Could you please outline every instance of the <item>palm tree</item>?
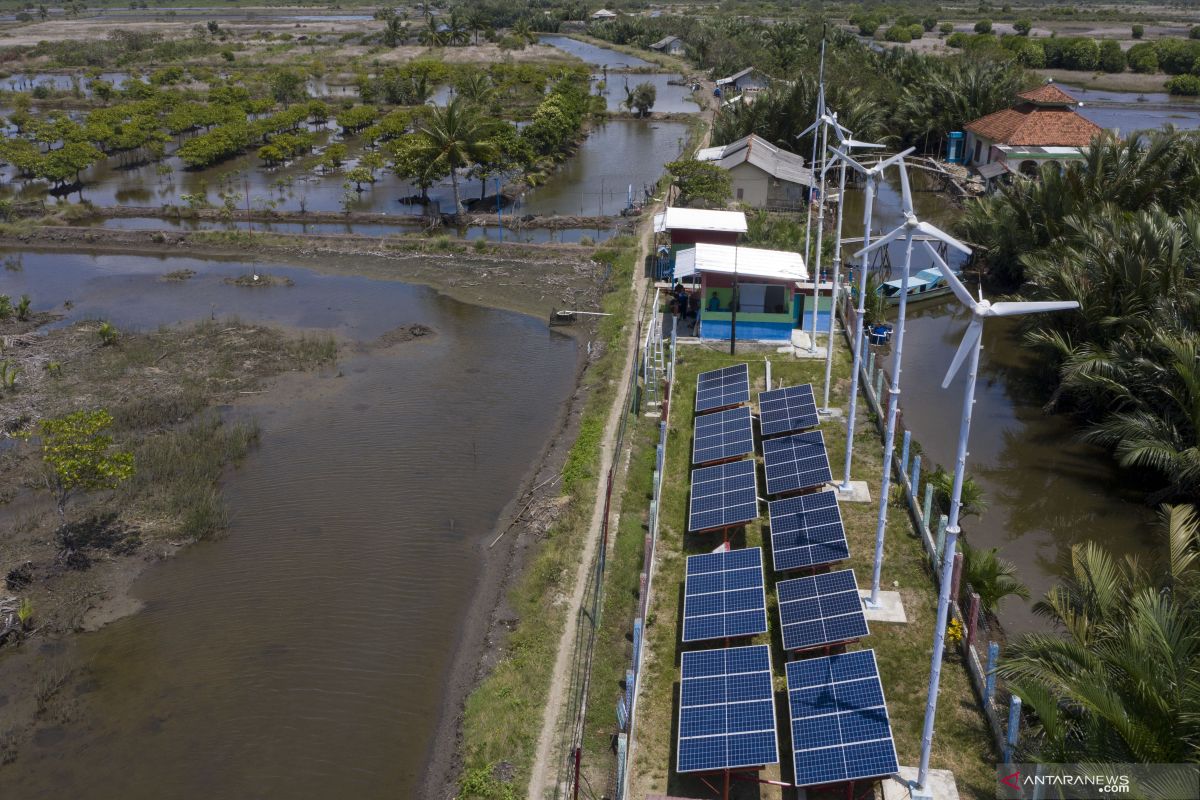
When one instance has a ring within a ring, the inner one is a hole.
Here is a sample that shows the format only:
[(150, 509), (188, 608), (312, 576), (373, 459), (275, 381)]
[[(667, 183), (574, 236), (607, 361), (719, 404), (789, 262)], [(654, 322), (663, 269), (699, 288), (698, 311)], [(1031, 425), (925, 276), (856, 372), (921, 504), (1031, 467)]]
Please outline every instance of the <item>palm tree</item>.
[(419, 127), (419, 131), (426, 156), (445, 173), (449, 173), (453, 189), (455, 218), (463, 213), (458, 184), (458, 171), (492, 155), (492, 145), (488, 140), (495, 130), (495, 123), (485, 120), (474, 106), (469, 105), (462, 97), (455, 97), (445, 106), (431, 108)]
[(440, 30), (441, 24), (437, 22), (436, 18), (429, 14), (427, 21), (427, 26), (419, 32), (418, 39), (421, 44), (431, 47), (441, 47), (447, 44), (447, 39), (445, 34)]
[(483, 105), (491, 99), (495, 89), (494, 85), (489, 75), (482, 71), (472, 71), (463, 76), (457, 85), (458, 93), (464, 98), (477, 105)]
[(972, 547), (966, 540), (962, 539), (963, 564), (962, 581), (980, 596), (980, 605), (987, 614), (994, 615), (1002, 598), (1009, 596), (1016, 596), (1025, 599), (1029, 598), (1028, 588), (1016, 578), (1016, 566), (1011, 562), (999, 557), (997, 547), (985, 550)]
[(396, 47), (408, 38), (408, 26), (398, 16), (394, 15), (387, 17), (384, 35), (384, 44), (390, 47)]
[(1073, 546), (1065, 580), (1033, 608), (1056, 625), (1058, 632), (1025, 634), (1013, 645), (996, 670), (1035, 718), (1021, 759), (1055, 762), (1195, 763), (1200, 757), (1200, 618), (1197, 589), (1200, 584), (1200, 522), (1192, 506), (1166, 506), (1163, 511), (1167, 541), (1165, 563), (1151, 574), (1132, 556), (1119, 561), (1095, 542)]
[[(987, 509), (987, 503), (982, 489), (971, 475), (965, 475), (961, 492), (961, 499), (960, 516), (981, 516)], [(935, 501), (945, 514), (949, 512), (951, 494), (954, 475), (939, 468), (929, 475), (928, 482), (934, 486)]]

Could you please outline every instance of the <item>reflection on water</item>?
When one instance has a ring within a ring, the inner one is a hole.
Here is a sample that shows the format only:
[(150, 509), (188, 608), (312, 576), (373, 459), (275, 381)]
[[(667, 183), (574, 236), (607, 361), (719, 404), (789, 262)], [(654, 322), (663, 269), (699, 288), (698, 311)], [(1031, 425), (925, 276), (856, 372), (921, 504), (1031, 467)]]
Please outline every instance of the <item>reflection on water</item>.
[[(1074, 544), (1089, 540), (1101, 541), (1117, 552), (1150, 552), (1153, 544), (1153, 515), (1127, 487), (1104, 452), (1076, 441), (1077, 430), (1068, 418), (1042, 413), (1045, 398), (1028, 371), (1030, 352), (1021, 346), (1017, 320), (994, 319), (986, 326), (967, 467), (982, 489), (989, 507), (981, 517), (963, 520), (964, 535), (974, 546), (999, 547), (1002, 556), (1014, 562), (1035, 601), (1055, 583), (1060, 561)], [(954, 300), (942, 299), (909, 305), (905, 341), (901, 405), (903, 422), (923, 448), (923, 471), (939, 464), (952, 470), (962, 408), (963, 374), (945, 391), (940, 385), (969, 319)], [(872, 228), (888, 232), (901, 222), (899, 186), (893, 172), (879, 191)], [(915, 213), (922, 218), (948, 230), (958, 212), (944, 196), (917, 190), (914, 194)], [(1029, 630), (1045, 625), (1031, 614), (1029, 603), (1010, 597), (1003, 602), (1000, 617), (1009, 633)], [(862, 192), (847, 192), (846, 235), (861, 235)], [(902, 243), (889, 247), (894, 277), (899, 277), (904, 255)], [(928, 268), (932, 261), (922, 248), (914, 248), (913, 270)], [(893, 368), (890, 351), (879, 355), (889, 372)], [(925, 180), (916, 176), (913, 186), (921, 188)]]
[[(572, 384), (577, 346), (533, 318), (461, 304), (422, 287), (323, 275), (278, 264), (255, 264), (254, 269), (293, 278), (291, 288), (243, 289), (222, 282), (252, 265), (191, 259), (25, 253), (22, 272), (0, 274), (3, 293), (31, 292), (39, 309), (75, 300), (74, 318), (105, 316), (122, 328), (227, 315), (245, 320), (333, 330), (363, 342), (399, 325), (426, 323), (438, 332), (430, 339), (345, 355), (337, 377), (284, 376), (281, 387), (229, 412), (258, 419), (263, 441), (226, 485), (231, 524), (228, 535), (150, 569), (134, 588), (146, 610), (74, 641), (57, 658), (89, 670), (77, 718), (52, 728), (3, 770), (4, 795), (53, 798), (388, 798), (417, 796), (453, 658), (481, 570), (502, 568), (485, 546), (498, 515), (552, 431)], [(190, 282), (172, 283), (158, 277), (185, 267), (199, 272)], [(0, 659), (0, 686), (12, 679), (14, 659)]]
[(577, 57), (590, 64), (611, 69), (652, 67), (656, 65), (643, 59), (611, 49), (580, 41), (569, 37), (557, 35), (544, 35), (540, 37), (540, 43), (554, 47)]

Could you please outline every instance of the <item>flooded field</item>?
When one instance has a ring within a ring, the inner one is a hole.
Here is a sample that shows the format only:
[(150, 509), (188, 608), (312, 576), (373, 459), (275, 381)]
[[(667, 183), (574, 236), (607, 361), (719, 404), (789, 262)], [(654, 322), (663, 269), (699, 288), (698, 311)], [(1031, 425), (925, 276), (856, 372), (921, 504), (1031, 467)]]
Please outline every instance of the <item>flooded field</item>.
[[(455, 652), (467, 634), (470, 603), (496, 552), (485, 549), (496, 520), (552, 434), (574, 382), (578, 345), (535, 318), (458, 303), (428, 289), (392, 282), (330, 276), (281, 264), (249, 264), (195, 259), (26, 253), (19, 272), (0, 272), (0, 293), (32, 295), (37, 309), (58, 309), (72, 300), (68, 319), (104, 318), (127, 330), (215, 317), (331, 332), (350, 342), (333, 376), (285, 376), (275, 389), (222, 410), (231, 418), (252, 417), (261, 425), (262, 442), (225, 485), (231, 523), (228, 535), (151, 568), (134, 587), (144, 611), (66, 642), (35, 644), (0, 660), (0, 687), (15, 686), (50, 667), (74, 670), (68, 691), (77, 714), (44, 728), (3, 773), (6, 796), (110, 798), (148, 796), (253, 797), (269, 785), (271, 797), (417, 797), (435, 729), (445, 712)], [(294, 286), (248, 290), (224, 281), (252, 269), (294, 280)], [(372, 344), (389, 329), (416, 323), (431, 326), (435, 336), (391, 346)], [(161, 275), (184, 268), (197, 272), (189, 282), (167, 282)], [(9, 693), (0, 688), (0, 718)]]
[(1124, 134), (1136, 130), (1161, 127), (1169, 124), (1178, 128), (1191, 130), (1200, 128), (1200, 99), (1175, 96), (1163, 92), (1143, 93), (1096, 90), (1066, 85), (1066, 90), (1084, 104), (1078, 112), (1104, 128), (1113, 128)]

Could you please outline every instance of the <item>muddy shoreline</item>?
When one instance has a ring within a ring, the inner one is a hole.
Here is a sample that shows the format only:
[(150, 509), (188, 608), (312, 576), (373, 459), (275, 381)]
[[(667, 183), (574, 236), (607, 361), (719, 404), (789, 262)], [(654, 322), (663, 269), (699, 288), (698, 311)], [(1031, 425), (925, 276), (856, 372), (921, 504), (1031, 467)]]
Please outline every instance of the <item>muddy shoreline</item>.
[[(589, 393), (583, 382), (589, 363), (587, 348), (580, 347), (571, 399), (562, 407), (553, 432), (523, 478), (518, 494), (509, 501), (491, 533), (481, 541), (484, 567), (461, 632), (455, 644), (420, 785), (422, 797), (454, 797), (461, 764), (459, 749), (461, 720), (466, 699), (502, 655), (504, 643), (516, 618), (507, 602), (508, 591), (521, 579), (540, 539), (560, 508), (556, 480), (576, 435), (580, 416)], [(545, 319), (547, 305), (562, 307), (552, 294), (533, 292), (531, 282), (546, 287), (548, 277), (560, 279), (553, 285), (571, 299), (596, 288), (595, 271), (585, 258), (581, 264), (577, 247), (570, 258), (555, 257), (554, 248), (532, 247), (539, 258), (531, 258), (530, 248), (512, 248), (512, 254), (386, 252), (378, 249), (378, 240), (364, 253), (358, 241), (310, 242), (307, 237), (293, 237), (300, 240), (287, 245), (232, 249), (203, 242), (191, 242), (180, 255), (265, 261), (272, 260), (334, 274), (350, 274), (425, 285), (457, 300), (516, 311)], [(84, 630), (92, 630), (140, 610), (140, 603), (131, 595), (132, 586), (151, 564), (180, 553), (184, 546), (154, 547), (108, 571), (103, 581), (106, 596), (89, 610)], [(137, 236), (131, 247), (126, 240), (87, 243), (86, 251), (165, 254), (162, 244)], [(479, 280), (506, 268), (505, 264), (520, 265), (521, 271), (533, 274), (506, 284), (503, 291), (479, 294)], [(69, 241), (33, 242), (0, 238), (0, 247), (79, 253), (80, 247)], [(29, 641), (21, 654), (23, 661), (38, 663), (45, 648), (74, 638), (67, 634)], [(591, 326), (563, 330), (583, 340), (593, 335)], [(264, 391), (276, 391), (277, 379), (268, 379)]]

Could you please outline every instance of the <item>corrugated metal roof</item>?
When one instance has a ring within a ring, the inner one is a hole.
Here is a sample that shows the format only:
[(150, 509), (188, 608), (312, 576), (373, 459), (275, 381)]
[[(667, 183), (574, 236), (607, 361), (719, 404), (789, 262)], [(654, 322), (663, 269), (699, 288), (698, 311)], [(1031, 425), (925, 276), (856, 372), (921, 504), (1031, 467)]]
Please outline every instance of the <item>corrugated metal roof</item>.
[(688, 277), (698, 272), (729, 274), (736, 272), (739, 276), (775, 279), (791, 282), (807, 281), (809, 277), (801, 255), (794, 252), (711, 244), (698, 244), (693, 248), (679, 251), (676, 255), (674, 278), (679, 279)]
[(681, 41), (679, 37), (671, 35), (664, 38), (655, 43), (650, 45), (650, 49), (659, 50), (666, 48), (675, 41)]
[(673, 230), (695, 230), (742, 233), (747, 232), (747, 222), (744, 212), (670, 207), (654, 216), (654, 229), (656, 233)]
[(807, 186), (814, 185), (813, 171), (805, 166), (803, 157), (775, 146), (759, 136), (752, 134), (720, 147), (705, 148), (697, 153), (697, 160), (716, 162), (722, 168), (729, 170), (743, 163), (749, 163), (777, 179)]

